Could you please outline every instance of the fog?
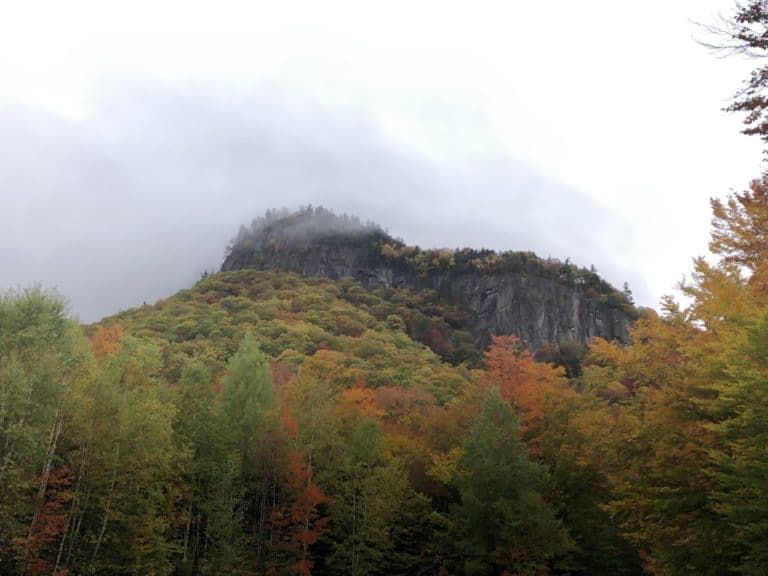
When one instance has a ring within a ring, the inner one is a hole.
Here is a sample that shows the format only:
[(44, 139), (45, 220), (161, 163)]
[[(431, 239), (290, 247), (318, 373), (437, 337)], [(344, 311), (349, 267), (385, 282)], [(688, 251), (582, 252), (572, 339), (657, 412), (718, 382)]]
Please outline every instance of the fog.
[(372, 119), (353, 109), (325, 107), (286, 91), (266, 86), (232, 98), (194, 85), (170, 88), (147, 81), (103, 85), (92, 114), (77, 121), (19, 105), (0, 109), (0, 289), (21, 288), (37, 283), (56, 289), (69, 300), (71, 313), (87, 323), (126, 308), (156, 301), (194, 283), (204, 271), (218, 270), (226, 247), (240, 227), (272, 208), (318, 205), (375, 222), (405, 242), (426, 247), (464, 247), (527, 250), (586, 266), (595, 265), (602, 276), (617, 286), (628, 280), (639, 304), (655, 304), (640, 272), (622, 258), (637, 241), (634, 226), (580, 190), (539, 174), (514, 157), (474, 154), (457, 163), (440, 162), (388, 142)]

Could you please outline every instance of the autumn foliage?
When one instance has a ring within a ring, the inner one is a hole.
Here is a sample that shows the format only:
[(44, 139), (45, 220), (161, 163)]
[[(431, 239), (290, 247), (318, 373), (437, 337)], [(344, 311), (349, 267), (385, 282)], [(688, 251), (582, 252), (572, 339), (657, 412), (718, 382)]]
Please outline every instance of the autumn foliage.
[(99, 325), (91, 336), (91, 346), (94, 356), (101, 359), (105, 358), (119, 350), (124, 333), (122, 326), (116, 324), (106, 327)]
[[(494, 336), (481, 361), (447, 362), (458, 337), (413, 312), (426, 297), (393, 291), (383, 298), (346, 279), (338, 282), (251, 270), (209, 276), (177, 296), (86, 329), (67, 319), (60, 301), (37, 290), (0, 299), (0, 499), (0, 573), (20, 576), (153, 574), (157, 576), (362, 574), (678, 575), (762, 574), (768, 563), (768, 457), (768, 351), (768, 185), (761, 179), (744, 192), (713, 203), (712, 259), (695, 259), (692, 279), (681, 287), (690, 300), (685, 306), (665, 298), (660, 313), (648, 312), (633, 325), (631, 346), (596, 339), (585, 354), (563, 342), (537, 355), (515, 336)], [(406, 333), (404, 316), (424, 338), (421, 344)]]

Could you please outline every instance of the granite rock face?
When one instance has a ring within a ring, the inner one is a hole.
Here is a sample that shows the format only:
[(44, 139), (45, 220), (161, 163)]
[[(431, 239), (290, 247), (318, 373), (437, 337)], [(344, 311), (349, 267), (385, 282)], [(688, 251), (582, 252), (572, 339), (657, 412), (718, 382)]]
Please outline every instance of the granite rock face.
[(246, 249), (235, 247), (226, 258), (222, 266), (222, 272), (249, 268), (252, 269), (291, 272), (306, 276), (320, 277), (336, 280), (346, 277), (353, 277), (368, 287), (373, 283), (379, 283), (393, 287), (396, 280), (391, 270), (374, 266), (380, 252), (378, 246), (346, 246), (330, 245), (320, 242), (300, 247), (294, 246), (287, 247), (275, 245), (257, 246)]
[(628, 343), (628, 331), (632, 321), (624, 311), (601, 304), (599, 297), (589, 297), (582, 288), (568, 286), (550, 279), (528, 275), (507, 273), (498, 275), (466, 275), (439, 278), (434, 284), (435, 289), (453, 302), (461, 305), (469, 310), (473, 323), (472, 329), (476, 345), (482, 350), (489, 342), (491, 334), (503, 335), (515, 334), (533, 351), (549, 344), (573, 341), (585, 344), (595, 336)]
[(460, 307), (468, 313), (476, 346), (480, 351), (488, 345), (491, 335), (516, 335), (533, 351), (553, 343), (576, 342), (585, 344), (595, 336), (627, 343), (632, 318), (625, 309), (607, 304), (604, 297), (590, 292), (582, 286), (532, 274), (503, 272), (499, 273), (459, 272), (448, 270), (419, 274), (396, 265), (383, 263), (378, 243), (351, 241), (347, 244), (343, 242), (311, 241), (289, 247), (269, 241), (237, 245), (232, 248), (222, 267), (223, 271), (250, 268), (288, 272), (337, 280), (344, 277), (353, 277), (366, 287), (378, 284), (390, 287), (419, 290), (432, 289), (449, 303)]

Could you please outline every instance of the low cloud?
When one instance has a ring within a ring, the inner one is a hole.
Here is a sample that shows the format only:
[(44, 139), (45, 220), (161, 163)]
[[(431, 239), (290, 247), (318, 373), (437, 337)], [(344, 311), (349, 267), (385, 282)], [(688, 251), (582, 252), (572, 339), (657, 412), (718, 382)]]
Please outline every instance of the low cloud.
[(193, 283), (203, 271), (219, 268), (227, 244), (240, 227), (271, 208), (321, 205), (379, 223), (392, 234), (424, 247), (480, 247), (527, 250), (588, 266), (595, 263), (602, 275), (617, 285), (629, 279), (639, 303), (650, 304), (651, 297), (639, 274), (620, 258), (624, 247), (633, 243), (631, 227), (583, 193), (537, 174), (510, 157), (473, 157), (456, 166), (427, 159), (383, 138), (373, 121), (348, 110), (323, 108), (273, 89), (258, 90), (246, 97), (232, 98), (189, 87), (184, 89), (122, 84), (104, 91), (87, 120), (69, 121), (43, 111), (19, 107), (0, 110), (0, 290), (37, 283), (56, 288), (69, 300), (72, 313), (87, 321), (166, 296)]

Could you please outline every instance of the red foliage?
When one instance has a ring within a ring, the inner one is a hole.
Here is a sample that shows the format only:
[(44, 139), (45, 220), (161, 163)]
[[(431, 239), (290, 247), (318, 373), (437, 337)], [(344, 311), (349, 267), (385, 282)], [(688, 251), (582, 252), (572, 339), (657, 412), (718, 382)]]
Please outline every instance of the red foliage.
[(283, 410), (282, 419), (284, 428), (288, 435), (291, 440), (296, 440), (298, 433), (298, 425), (296, 420), (293, 415), (289, 405), (286, 403)]
[(303, 451), (291, 451), (287, 455), (282, 487), (286, 496), (278, 507), (272, 510), (270, 517), (272, 527), (278, 535), (281, 549), (295, 560), (290, 569), (294, 574), (310, 575), (313, 564), (308, 548), (318, 540), (326, 530), (330, 518), (322, 514), (320, 506), (329, 502), (330, 498), (313, 482), (311, 470), (305, 465)]
[(542, 421), (549, 405), (557, 398), (572, 392), (566, 386), (564, 369), (556, 368), (549, 364), (536, 362), (530, 352), (522, 346), (518, 338), (514, 336), (492, 336), (492, 343), (485, 356), (488, 377), (492, 385), (498, 386), (501, 396), (509, 401), (516, 412), (520, 415), (522, 432), (528, 436), (529, 449), (536, 454), (539, 449)]
[(279, 389), (283, 387), (292, 379), (294, 375), (290, 368), (282, 362), (278, 360), (272, 362), (270, 367), (274, 386)]
[(430, 349), (436, 353), (441, 354), (446, 352), (447, 344), (444, 336), (441, 330), (437, 328), (433, 328), (429, 330), (427, 337), (427, 343)]
[(69, 468), (65, 466), (51, 470), (47, 485), (46, 498), (39, 515), (27, 538), (21, 538), (16, 541), (17, 546), (25, 551), (27, 562), (27, 574), (36, 575), (66, 576), (66, 571), (61, 570), (53, 571), (54, 567), (50, 559), (55, 557), (54, 551), (55, 543), (67, 529), (67, 516), (63, 509), (72, 496), (69, 489), (74, 480), (74, 472)]

